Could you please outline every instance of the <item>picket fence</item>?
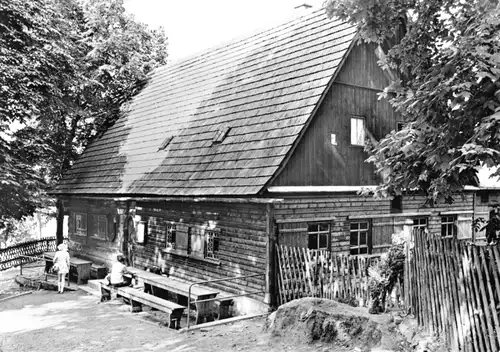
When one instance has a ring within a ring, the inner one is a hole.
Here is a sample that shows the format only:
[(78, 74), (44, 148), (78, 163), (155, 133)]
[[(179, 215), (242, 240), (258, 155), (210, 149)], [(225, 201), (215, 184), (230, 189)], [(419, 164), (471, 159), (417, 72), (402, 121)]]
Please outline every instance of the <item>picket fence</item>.
[(368, 267), (376, 261), (376, 257), (351, 256), (337, 254), (324, 250), (316, 250), (278, 245), (276, 250), (277, 254), (279, 304), (283, 304), (292, 300), (303, 297), (314, 297), (340, 300), (347, 302), (354, 300), (361, 306), (368, 306), (370, 299), (368, 280)]
[(407, 243), (405, 269), (405, 301), (418, 320), (419, 324), (431, 332), (444, 336), (451, 350), (477, 352), (500, 351), (500, 325), (499, 321), (500, 295), (500, 252), (498, 246), (478, 246), (462, 241), (417, 231), (412, 234), (412, 239)]

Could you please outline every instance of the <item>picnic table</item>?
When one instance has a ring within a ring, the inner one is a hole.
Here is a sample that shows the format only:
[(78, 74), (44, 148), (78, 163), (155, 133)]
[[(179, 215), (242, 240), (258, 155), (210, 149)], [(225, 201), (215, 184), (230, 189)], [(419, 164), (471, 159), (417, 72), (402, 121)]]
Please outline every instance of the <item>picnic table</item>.
[(189, 293), (189, 287), (193, 284), (168, 277), (159, 275), (139, 269), (128, 267), (128, 271), (140, 278), (145, 283), (145, 288), (150, 289), (152, 294), (155, 295), (155, 289), (160, 289), (186, 297), (190, 295), (192, 303), (196, 306), (196, 324), (203, 322), (206, 318), (207, 321), (213, 320), (214, 312), (216, 308), (216, 301), (203, 301), (205, 300), (214, 298), (220, 293), (217, 291), (196, 286), (191, 287), (191, 291)]
[[(77, 285), (88, 283), (87, 282), (90, 277), (90, 273), (92, 262), (87, 260), (79, 259), (81, 258), (70, 257), (70, 273), (72, 268), (77, 276)], [(56, 252), (44, 252), (43, 255), (45, 262), (45, 272), (48, 273), (53, 265), (53, 260)]]

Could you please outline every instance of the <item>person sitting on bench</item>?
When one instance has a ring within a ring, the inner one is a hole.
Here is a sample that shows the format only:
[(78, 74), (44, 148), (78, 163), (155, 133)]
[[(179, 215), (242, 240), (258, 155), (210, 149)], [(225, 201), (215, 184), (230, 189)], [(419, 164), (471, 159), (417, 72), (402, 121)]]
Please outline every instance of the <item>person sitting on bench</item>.
[(105, 277), (105, 281), (110, 285), (117, 287), (130, 286), (132, 282), (132, 278), (125, 276), (127, 274), (132, 275), (130, 276), (135, 277), (135, 275), (127, 270), (125, 263), (125, 257), (121, 254), (117, 254), (117, 262), (112, 265), (111, 272)]

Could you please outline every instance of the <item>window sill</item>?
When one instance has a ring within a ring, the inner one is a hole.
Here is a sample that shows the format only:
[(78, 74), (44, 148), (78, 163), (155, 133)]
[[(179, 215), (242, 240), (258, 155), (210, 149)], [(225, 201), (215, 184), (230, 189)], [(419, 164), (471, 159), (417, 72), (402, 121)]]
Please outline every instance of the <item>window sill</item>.
[(166, 254), (169, 254), (189, 259), (195, 260), (212, 264), (216, 265), (220, 265), (220, 260), (218, 259), (203, 258), (201, 257), (188, 254), (185, 251), (176, 249), (163, 249), (162, 252)]
[(87, 237), (87, 234), (79, 233), (73, 233), (69, 235), (72, 236), (73, 236), (85, 238)]
[(89, 236), (89, 239), (91, 239), (104, 242), (108, 242), (108, 239), (94, 236)]

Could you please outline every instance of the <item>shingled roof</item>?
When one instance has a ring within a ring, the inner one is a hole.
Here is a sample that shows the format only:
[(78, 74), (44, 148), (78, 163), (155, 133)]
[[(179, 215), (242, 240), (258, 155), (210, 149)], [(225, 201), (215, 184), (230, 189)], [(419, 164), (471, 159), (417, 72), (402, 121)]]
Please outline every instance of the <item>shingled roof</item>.
[(55, 192), (61, 194), (154, 195), (162, 196), (257, 195), (278, 170), (299, 139), (338, 71), (354, 40), (357, 29), (352, 25), (338, 20), (329, 19), (321, 10), (269, 30), (161, 68), (156, 71), (145, 88), (132, 100), (123, 116), (99, 139), (93, 142), (63, 177)]

